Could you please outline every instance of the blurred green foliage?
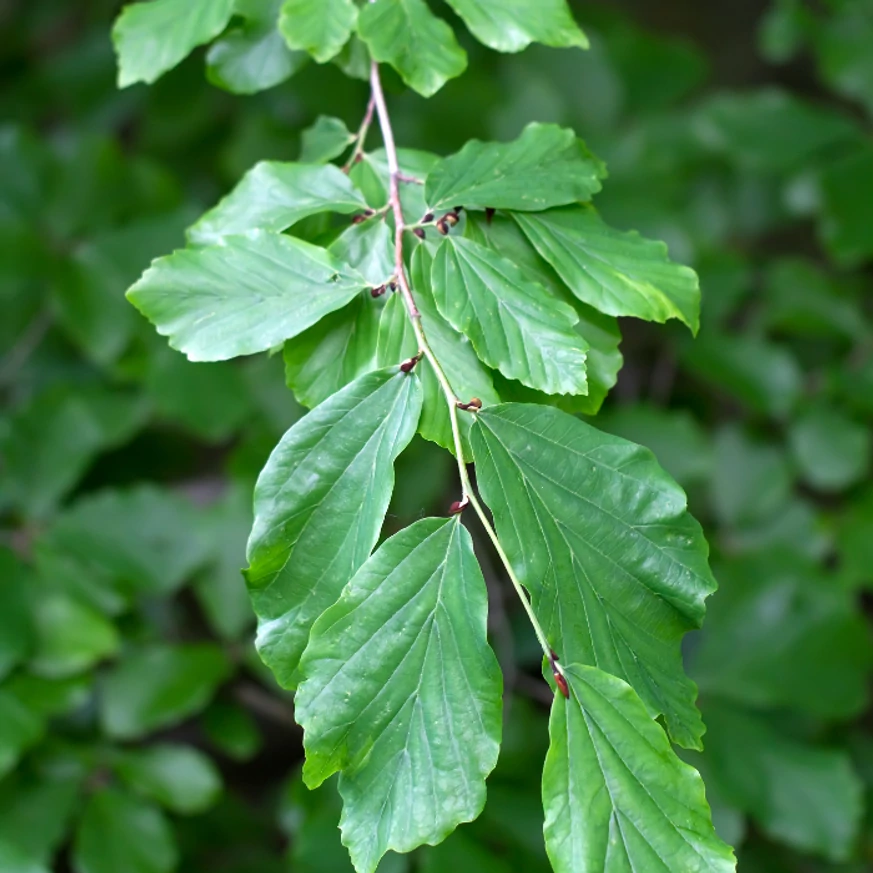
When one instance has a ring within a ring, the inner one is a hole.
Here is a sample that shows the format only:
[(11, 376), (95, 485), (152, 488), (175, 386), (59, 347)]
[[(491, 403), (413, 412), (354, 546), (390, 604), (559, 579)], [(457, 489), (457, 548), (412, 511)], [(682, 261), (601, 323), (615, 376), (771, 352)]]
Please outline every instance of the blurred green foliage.
[[(151, 258), (181, 244), (183, 229), (258, 160), (334, 153), (348, 132), (317, 116), (337, 116), (354, 131), (367, 101), (365, 86), (267, 41), (254, 13), (154, 85), (117, 91), (109, 32), (116, 2), (0, 4), (0, 168), (0, 871), (104, 873), (350, 871), (336, 828), (340, 808), (333, 786), (307, 793), (299, 779), (300, 746), (291, 705), (253, 655), (251, 610), (241, 578), (253, 480), (282, 431), (302, 412), (285, 388), (282, 358), (192, 365), (158, 338), (122, 297)], [(711, 75), (708, 52), (677, 34), (648, 32), (615, 8), (578, 5), (592, 50), (498, 56), (462, 36), (471, 69), (426, 103), (408, 92), (391, 96), (399, 142), (448, 154), (471, 138), (513, 137), (531, 119), (572, 125), (608, 163), (610, 180), (597, 202), (611, 224), (668, 240), (672, 255), (699, 270), (704, 294), (702, 328), (696, 341), (677, 329), (623, 323), (625, 368), (596, 425), (649, 446), (689, 493), (691, 509), (706, 527), (721, 592), (710, 601), (706, 626), (687, 646), (687, 668), (700, 687), (706, 750), (688, 757), (703, 773), (718, 829), (739, 851), (741, 872), (866, 871), (873, 862), (873, 737), (870, 716), (873, 489), (869, 474), (873, 412), (873, 143), (873, 5), (867, 0), (777, 0), (751, 32), (731, 33), (739, 51), (761, 56), (752, 86), (727, 92)], [(485, 554), (482, 561), (494, 593), (492, 631), (508, 687), (506, 737), (483, 816), (435, 849), (386, 858), (379, 871), (546, 871), (539, 783), (547, 733), (537, 653)], [(447, 504), (447, 457), (419, 439), (401, 459), (388, 532)], [(253, 69), (252, 54), (271, 63)]]

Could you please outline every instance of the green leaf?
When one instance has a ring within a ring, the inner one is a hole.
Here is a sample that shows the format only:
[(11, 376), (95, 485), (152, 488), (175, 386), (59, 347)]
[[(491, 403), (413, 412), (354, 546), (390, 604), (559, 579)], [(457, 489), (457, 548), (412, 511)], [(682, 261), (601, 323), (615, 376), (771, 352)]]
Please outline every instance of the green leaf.
[(587, 347), (573, 328), (578, 320), (573, 308), (551, 296), (545, 287), (529, 280), (512, 261), (473, 241), (462, 237), (452, 237), (443, 242), (434, 258), (432, 278), (435, 299), (440, 312), (458, 331), (467, 336), (483, 362), (530, 387), (549, 393), (585, 394), (587, 390), (585, 371)]
[(407, 85), (426, 97), (432, 96), (450, 79), (461, 75), (467, 67), (467, 53), (459, 46), (452, 30), (445, 22), (433, 15), (424, 0), (376, 0), (361, 8), (358, 25), (359, 35), (369, 48), (373, 59), (381, 63), (388, 63), (397, 70)]
[[(478, 358), (466, 338), (456, 332), (438, 312), (431, 287), (431, 258), (423, 245), (413, 251), (410, 278), (416, 303), (429, 344), (443, 367), (451, 387), (457, 396), (468, 399), (478, 397), (485, 406), (501, 402), (494, 387), (491, 375)], [(418, 345), (403, 300), (398, 293), (388, 301), (383, 311), (378, 333), (377, 358), (380, 366), (395, 365), (418, 354)], [(422, 436), (454, 453), (455, 447), (445, 395), (430, 364), (423, 360), (416, 368), (422, 384), (423, 402), (419, 431)], [(470, 458), (469, 433), (473, 418), (469, 415), (461, 415), (459, 423), (465, 457)]]
[(42, 738), (45, 728), (44, 722), (6, 690), (0, 689), (0, 780), (16, 765), (21, 756)]
[(359, 272), (374, 287), (384, 284), (393, 276), (395, 269), (393, 234), (385, 221), (373, 220), (350, 226), (330, 245), (329, 250), (333, 255)]
[(602, 433), (559, 410), (523, 404), (507, 404), (482, 410), (471, 433), (479, 487), (494, 516), (498, 535), (521, 582), (531, 593), (533, 607), (562, 662), (588, 662), (630, 682), (652, 715), (663, 714), (672, 739), (685, 747), (698, 747), (704, 728), (694, 704), (697, 689), (683, 674), (680, 647), (683, 633), (702, 624), (705, 598), (717, 588), (707, 563), (707, 547), (698, 523), (687, 513), (685, 494), (659, 467), (648, 450)]
[[(207, 76), (212, 83), (232, 93), (239, 94), (252, 94), (269, 89), (285, 81), (305, 65), (309, 56), (303, 52), (291, 51), (276, 26), (275, 20), (248, 20), (244, 26), (230, 31), (212, 45), (207, 54)], [(274, 8), (278, 5), (271, 3)]]
[[(832, 5), (828, 10), (832, 12), (823, 23), (819, 17), (813, 17), (812, 30), (818, 37), (816, 46), (820, 69), (824, 78), (833, 88), (865, 105), (868, 113), (873, 114), (873, 64), (869, 51), (870, 41), (873, 36), (873, 16), (867, 4), (854, 2), (840, 2)], [(813, 13), (806, 12), (811, 18)]]
[(587, 205), (535, 214), (518, 213), (513, 216), (542, 257), (549, 263), (578, 298), (603, 313), (616, 316), (632, 316), (661, 323), (677, 317), (696, 333), (699, 323), (700, 290), (697, 276), (692, 269), (668, 261), (666, 244), (645, 239), (635, 232), (624, 233), (616, 231), (604, 224), (593, 207)]
[(358, 377), (375, 368), (375, 353), (381, 307), (366, 293), (362, 293), (343, 309), (329, 315), (299, 336), (285, 344), (284, 351), (286, 382), (299, 402), (310, 408), (319, 404)]
[(280, 31), (290, 48), (307, 52), (319, 63), (325, 63), (337, 55), (349, 39), (355, 26), (358, 10), (352, 0), (285, 0), (282, 6), (279, 27)]
[(113, 26), (112, 37), (119, 63), (118, 84), (121, 89), (137, 82), (151, 83), (180, 62), (196, 47), (210, 41), (222, 32), (230, 20), (233, 10), (234, 0), (151, 0), (126, 5)]
[(159, 803), (175, 813), (189, 815), (203, 812), (215, 803), (222, 790), (221, 776), (215, 765), (208, 756), (192, 747), (172, 744), (161, 744), (146, 748), (126, 751), (114, 762), (114, 767), (121, 778), (132, 790)]
[(34, 672), (47, 678), (63, 678), (83, 672), (105, 658), (117, 652), (120, 642), (115, 626), (102, 613), (63, 590), (49, 590), (37, 589), (34, 607), (34, 616), (37, 632), (37, 643), (35, 653), (30, 665)]
[(790, 448), (803, 478), (812, 487), (825, 492), (835, 492), (843, 490), (866, 478), (870, 466), (871, 438), (869, 427), (854, 421), (836, 408), (820, 403), (802, 412), (790, 426), (788, 434)]
[(170, 345), (186, 354), (193, 361), (215, 361), (265, 351), (298, 334), (327, 314), (341, 307), (367, 286), (364, 279), (321, 248), (283, 235), (254, 231), (249, 235), (224, 238), (221, 244), (198, 249), (185, 249), (155, 261), (128, 293), (129, 300), (154, 323), (159, 334), (170, 337)]
[(233, 190), (214, 207), (202, 216), (187, 232), (192, 243), (203, 245), (218, 242), (221, 238), (258, 229), (277, 232), (287, 229), (305, 217), (324, 212), (351, 213), (366, 208), (366, 201), (344, 173), (335, 166), (327, 164), (309, 164), (273, 161), (261, 161), (247, 172)]
[(128, 394), (95, 387), (69, 386), (55, 383), (53, 387), (39, 394), (11, 419), (8, 432), (0, 435), (0, 453), (5, 459), (4, 482), (5, 496), (31, 516), (40, 517), (47, 515), (81, 478), (96, 455), (126, 442), (142, 424), (146, 410), (141, 398)]
[(460, 151), (437, 164), (426, 179), (425, 197), (432, 210), (448, 209), (459, 204), (465, 208), (484, 209), (489, 208), (528, 211), (538, 211), (579, 201), (588, 201), (601, 187), (600, 181), (606, 174), (604, 165), (592, 155), (573, 131), (553, 124), (532, 123), (527, 125), (518, 139), (508, 143), (470, 141)]
[(29, 857), (19, 849), (10, 844), (0, 841), (0, 868), (6, 873), (49, 873), (49, 870), (37, 861)]
[(565, 0), (448, 0), (449, 4), (462, 19), (476, 38), (487, 46), (502, 52), (519, 52), (535, 41), (553, 47), (588, 47), (588, 41), (575, 22)]
[(225, 755), (235, 761), (247, 761), (254, 757), (263, 746), (263, 739), (257, 724), (247, 710), (239, 706), (217, 700), (207, 709), (202, 718), (201, 723), (204, 732), (211, 743)]
[(497, 762), (502, 718), (500, 670), (486, 639), (487, 593), (469, 535), (457, 517), (450, 519), (423, 519), (387, 540), (353, 577), (338, 601), (315, 624), (300, 666), (304, 679), (297, 693), (296, 714), (305, 731), (306, 761), (303, 778), (311, 788), (341, 769), (339, 788), (345, 803), (340, 827), (357, 871), (372, 873), (388, 848), (405, 853), (423, 844), (441, 842), (459, 823), (475, 819), (485, 803), (485, 778)]
[(22, 672), (18, 672), (6, 682), (4, 687), (31, 711), (40, 717), (49, 717), (65, 715), (86, 705), (91, 699), (92, 676), (88, 675), (57, 679), (50, 679)]
[(823, 203), (820, 229), (828, 248), (838, 263), (847, 266), (857, 265), (873, 257), (873, 177), (873, 146), (867, 145), (828, 165), (823, 172), (821, 182)]
[(863, 811), (863, 784), (852, 768), (849, 755), (842, 750), (823, 748), (798, 742), (767, 724), (763, 718), (712, 700), (706, 705), (707, 747), (704, 758), (707, 776), (727, 802), (753, 816), (765, 833), (802, 851), (821, 853), (833, 861), (847, 860), (853, 851)]
[(727, 873), (736, 869), (732, 850), (715, 835), (700, 774), (677, 758), (660, 726), (651, 719), (640, 699), (626, 683), (591, 666), (574, 664), (563, 667), (571, 694), (568, 701), (558, 694), (553, 704), (549, 727), (551, 742), (543, 774), (543, 796), (546, 845), (555, 873), (579, 873), (583, 871), (616, 873), (633, 870), (682, 871), (686, 873)]
[(107, 735), (120, 739), (133, 739), (141, 737), (157, 729), (175, 724), (196, 713), (208, 703), (221, 683), (230, 675), (231, 667), (224, 652), (218, 647), (210, 644), (196, 644), (178, 645), (155, 644), (128, 652), (105, 678), (99, 703), (101, 720)]
[(349, 131), (345, 123), (340, 119), (331, 116), (319, 115), (314, 124), (303, 131), (301, 135), (301, 147), (300, 162), (305, 163), (320, 163), (329, 161), (340, 156), (355, 140), (355, 135)]
[(759, 708), (789, 708), (829, 719), (852, 718), (866, 709), (869, 699), (868, 678), (873, 662), (866, 623), (855, 607), (853, 593), (831, 581), (815, 563), (783, 548), (733, 560), (716, 569), (721, 588), (708, 611), (706, 624), (690, 659), (690, 671), (704, 695), (716, 694), (724, 699)]
[(102, 788), (94, 793), (87, 802), (74, 842), (72, 860), (76, 873), (170, 873), (177, 865), (178, 855), (170, 825), (156, 807), (124, 792), (111, 788)]
[(261, 473), (255, 491), (255, 520), (246, 553), (250, 564), (245, 576), (259, 621), (258, 648), (262, 658), (285, 688), (295, 685), (297, 668), (313, 622), (339, 595), (343, 587), (368, 556), (377, 541), (394, 484), (393, 463), (415, 432), (421, 407), (421, 387), (417, 377), (393, 367), (363, 375), (305, 416), (284, 435)]
[(34, 641), (34, 630), (32, 618), (26, 594), (30, 581), (24, 566), (11, 550), (0, 547), (0, 682), (16, 666), (30, 654)]

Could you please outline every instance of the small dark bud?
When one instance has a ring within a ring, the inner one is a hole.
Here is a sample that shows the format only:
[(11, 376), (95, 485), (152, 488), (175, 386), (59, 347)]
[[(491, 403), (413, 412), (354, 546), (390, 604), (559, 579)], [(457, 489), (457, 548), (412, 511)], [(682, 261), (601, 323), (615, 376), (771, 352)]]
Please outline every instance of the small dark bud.
[(449, 509), (449, 514), (453, 515), (461, 513), (467, 506), (469, 501), (465, 499), (466, 500), (460, 501), (456, 501), (452, 503)]
[(424, 229), (420, 228), (413, 228), (413, 232), (417, 237), (421, 239), (425, 239), (425, 233)]
[(554, 671), (554, 678), (557, 686), (561, 693), (565, 698), (569, 699), (569, 688), (565, 678), (560, 672)]
[(459, 222), (459, 216), (454, 212), (448, 212), (442, 219), (449, 225), (453, 227)]
[(368, 216), (365, 214), (357, 214), (352, 217), (352, 224), (356, 225), (362, 223), (367, 220)]
[(410, 373), (414, 368), (420, 359), (418, 355), (405, 361), (400, 364), (400, 370), (405, 373)]
[(431, 223), (434, 219), (434, 212), (429, 212), (424, 215), (422, 219), (422, 223)]
[(394, 292), (396, 291), (398, 286), (397, 285), (396, 281), (393, 280), (388, 283), (388, 287), (390, 291)]
[(463, 206), (455, 206), (453, 209), (454, 212), (459, 213), (463, 210)]
[(486, 220), (489, 225), (491, 224), (494, 215), (496, 210), (490, 207), (485, 209)]
[(357, 152), (354, 157), (354, 163), (360, 163), (363, 159), (363, 153), (361, 152)]
[(555, 662), (559, 661), (559, 657), (552, 648), (551, 650), (550, 648), (550, 655), (551, 661)]
[(381, 285), (371, 289), (371, 295), (373, 298), (377, 298), (383, 295), (386, 291), (386, 285)]
[(457, 405), (459, 409), (466, 410), (480, 410), (482, 407), (482, 402), (479, 398), (475, 397), (466, 403), (458, 402)]
[(449, 232), (449, 226), (444, 219), (439, 219), (436, 224), (437, 228), (442, 235), (447, 235)]

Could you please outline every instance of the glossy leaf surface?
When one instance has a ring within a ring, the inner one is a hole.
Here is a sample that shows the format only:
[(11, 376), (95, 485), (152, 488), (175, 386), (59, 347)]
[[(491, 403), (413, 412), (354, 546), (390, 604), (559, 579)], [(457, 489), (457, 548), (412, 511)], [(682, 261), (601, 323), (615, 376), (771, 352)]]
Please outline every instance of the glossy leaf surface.
[(524, 404), (506, 404), (481, 411), (471, 437), (481, 494), (493, 512), (498, 534), (519, 577), (531, 593), (533, 605), (554, 649), (565, 662), (587, 662), (628, 681), (644, 701), (651, 714), (663, 714), (672, 739), (686, 747), (699, 747), (703, 726), (694, 704), (696, 689), (683, 673), (679, 643), (684, 633), (702, 623), (705, 597), (717, 587), (706, 562), (708, 550), (698, 523), (687, 513), (684, 493), (657, 464), (648, 450), (602, 433), (559, 410)]
[(339, 600), (316, 622), (300, 668), (305, 678), (297, 695), (297, 716), (304, 727), (307, 758), (303, 773), (312, 788), (339, 769), (344, 808), (340, 827), (358, 873), (373, 873), (385, 850), (408, 851), (424, 843), (439, 843), (458, 823), (475, 819), (485, 802), (485, 778), (496, 762), (501, 730), (501, 678), (496, 659), (488, 644), (486, 629), (487, 593), (468, 532), (456, 518), (421, 520), (387, 540), (350, 581)]
[(254, 607), (259, 619), (258, 649), (282, 685), (292, 687), (296, 682), (297, 667), (313, 622), (336, 598), (376, 544), (393, 488), (393, 462), (415, 433), (421, 406), (421, 387), (417, 376), (391, 368), (363, 375), (308, 414), (285, 434), (261, 473), (255, 491), (255, 521), (248, 547), (249, 569), (245, 572)]
[(217, 361), (267, 350), (296, 335), (348, 302), (367, 285), (363, 278), (319, 247), (284, 235), (255, 231), (248, 235), (225, 238), (220, 244), (197, 249), (185, 249), (155, 261), (128, 293), (129, 298), (154, 324), (159, 333), (169, 338), (171, 346), (185, 353), (191, 361)]
[(318, 63), (324, 63), (338, 54), (350, 37), (356, 22), (358, 11), (352, 0), (285, 0), (282, 6), (279, 28), (289, 47), (293, 49), (307, 51)]

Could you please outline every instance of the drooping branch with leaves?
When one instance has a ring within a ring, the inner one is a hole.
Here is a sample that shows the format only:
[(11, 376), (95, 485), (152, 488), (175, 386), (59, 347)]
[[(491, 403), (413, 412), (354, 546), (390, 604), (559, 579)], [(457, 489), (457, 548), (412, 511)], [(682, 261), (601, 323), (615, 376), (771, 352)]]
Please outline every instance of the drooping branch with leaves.
[[(128, 293), (130, 301), (191, 361), (215, 361), (283, 349), (289, 386), (310, 411), (283, 436), (259, 477), (245, 575), (258, 621), (257, 649), (282, 686), (296, 691), (295, 717), (305, 730), (305, 782), (312, 789), (339, 772), (343, 840), (359, 873), (373, 873), (385, 853), (436, 843), (479, 815), (499, 752), (503, 717), (501, 672), (487, 637), (488, 592), (463, 518), (474, 512), (530, 620), (554, 694), (542, 788), (547, 852), (557, 873), (640, 870), (710, 873), (735, 869), (732, 854), (713, 829), (701, 779), (670, 747), (700, 748), (704, 729), (681, 658), (682, 636), (704, 620), (704, 600), (715, 588), (700, 527), (687, 511), (684, 494), (646, 449), (597, 430), (576, 416), (596, 413), (620, 368), (618, 315), (698, 327), (699, 287), (694, 271), (668, 261), (665, 245), (607, 227), (592, 204), (607, 170), (571, 129), (531, 122), (512, 142), (470, 142), (448, 158), (397, 147), (382, 79), (385, 64), (425, 98), (463, 72), (467, 58), (452, 29), (421, 0), (153, 0), (125, 8), (114, 31), (122, 85), (153, 81), (198, 45), (217, 39), (208, 52), (211, 74), (243, 93), (280, 82), (309, 59), (336, 63), (370, 83), (357, 135), (336, 119), (322, 118), (305, 135), (301, 162), (260, 162), (188, 231), (188, 247), (155, 261)], [(587, 45), (564, 0), (448, 0), (474, 37), (497, 51), (517, 52), (532, 42), (568, 49)], [(380, 542), (394, 483), (394, 462), (416, 433), (452, 452), (457, 462), (457, 498), (442, 518), (425, 518)], [(368, 147), (378, 128), (383, 146)]]

